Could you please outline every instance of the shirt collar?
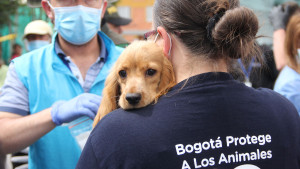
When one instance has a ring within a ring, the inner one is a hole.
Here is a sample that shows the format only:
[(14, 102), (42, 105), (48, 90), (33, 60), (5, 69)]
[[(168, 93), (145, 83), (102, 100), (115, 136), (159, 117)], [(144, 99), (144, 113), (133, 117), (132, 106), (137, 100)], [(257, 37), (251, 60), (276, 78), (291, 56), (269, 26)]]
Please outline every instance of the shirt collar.
[(209, 73), (205, 73), (193, 76), (180, 82), (171, 89), (171, 91), (183, 88), (183, 87), (186, 88), (197, 85), (206, 85), (210, 83), (222, 82), (227, 81), (231, 81), (235, 79), (229, 73), (221, 72), (207, 72)]
[[(103, 61), (105, 62), (107, 58), (107, 53), (105, 44), (103, 40), (99, 34), (98, 35), (98, 40), (100, 44), (100, 47), (101, 51), (99, 57), (100, 58), (96, 61)], [(66, 55), (62, 50), (59, 44), (58, 40), (58, 36), (56, 36), (54, 44), (54, 48), (55, 52), (60, 58), (60, 60), (61, 58), (66, 65)]]

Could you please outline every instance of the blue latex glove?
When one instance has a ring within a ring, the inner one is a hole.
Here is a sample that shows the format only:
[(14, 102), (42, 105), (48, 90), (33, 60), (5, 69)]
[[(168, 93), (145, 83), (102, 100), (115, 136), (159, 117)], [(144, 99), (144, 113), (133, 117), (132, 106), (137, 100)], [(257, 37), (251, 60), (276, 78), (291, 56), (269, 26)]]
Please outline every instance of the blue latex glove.
[(88, 93), (84, 93), (68, 101), (58, 101), (53, 104), (51, 112), (52, 120), (56, 125), (60, 125), (63, 123), (67, 123), (72, 121), (82, 116), (87, 116), (93, 120), (98, 110), (101, 100), (102, 97), (97, 95)]

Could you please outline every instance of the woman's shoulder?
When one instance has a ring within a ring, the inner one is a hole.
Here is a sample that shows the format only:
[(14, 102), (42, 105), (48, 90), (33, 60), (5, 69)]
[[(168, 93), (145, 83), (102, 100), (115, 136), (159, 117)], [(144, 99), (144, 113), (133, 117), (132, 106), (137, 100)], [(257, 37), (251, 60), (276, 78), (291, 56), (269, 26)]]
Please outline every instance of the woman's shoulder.
[(281, 94), (273, 90), (264, 88), (258, 88), (260, 89), (256, 89), (256, 93), (257, 92), (261, 94), (260, 97), (264, 102), (264, 104), (267, 104), (271, 106), (273, 110), (278, 110), (278, 111), (279, 112), (283, 112), (279, 110), (285, 110), (286, 113), (290, 113), (296, 115), (298, 115), (297, 111), (294, 105), (285, 97)]
[(253, 89), (257, 94), (259, 96), (262, 98), (266, 98), (264, 99), (265, 101), (274, 102), (276, 100), (280, 101), (281, 102), (285, 102), (288, 100), (282, 96), (282, 95), (275, 91), (267, 88), (256, 88), (258, 89)]
[(278, 92), (280, 92), (280, 90), (290, 83), (293, 83), (295, 81), (300, 81), (300, 74), (291, 68), (287, 66), (286, 65), (280, 73), (275, 83), (274, 90)]
[[(97, 130), (105, 130), (109, 128), (110, 132), (112, 129), (116, 131), (117, 131), (130, 127), (135, 127), (135, 125), (138, 125), (139, 121), (143, 120), (145, 117), (149, 117), (149, 116), (151, 112), (149, 108), (153, 105), (150, 105), (144, 108), (128, 110), (125, 110), (121, 108), (115, 110), (109, 113), (101, 119), (95, 128)], [(114, 128), (111, 128), (112, 125)]]

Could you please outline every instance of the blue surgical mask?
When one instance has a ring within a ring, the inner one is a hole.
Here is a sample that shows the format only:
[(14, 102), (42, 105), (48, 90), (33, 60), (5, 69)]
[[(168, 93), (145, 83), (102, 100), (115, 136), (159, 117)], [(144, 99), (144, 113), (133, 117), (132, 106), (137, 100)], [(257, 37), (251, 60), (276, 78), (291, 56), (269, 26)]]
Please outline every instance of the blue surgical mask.
[(24, 44), (26, 44), (26, 48), (28, 51), (32, 51), (36, 49), (40, 48), (49, 44), (50, 44), (50, 41), (40, 40), (33, 40), (35, 41), (30, 41), (29, 43), (28, 41)]
[(50, 7), (54, 10), (55, 16), (55, 28), (62, 37), (65, 40), (72, 44), (77, 45), (81, 45), (86, 43), (90, 41), (97, 33), (100, 29), (101, 22), (101, 18), (102, 10), (103, 6), (99, 9), (87, 7), (81, 5), (68, 7), (55, 7), (55, 8), (47, 1)]

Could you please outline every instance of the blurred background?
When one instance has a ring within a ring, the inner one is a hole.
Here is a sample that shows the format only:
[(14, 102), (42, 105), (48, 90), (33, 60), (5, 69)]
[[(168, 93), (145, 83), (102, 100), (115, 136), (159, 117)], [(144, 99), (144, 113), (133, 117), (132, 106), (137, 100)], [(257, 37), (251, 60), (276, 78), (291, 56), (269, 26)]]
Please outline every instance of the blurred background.
[[(40, 5), (40, 0), (0, 0), (0, 55), (6, 64), (9, 64), (13, 46), (16, 43), (22, 46), (22, 52), (26, 52), (24, 46), (23, 35), (25, 26), (30, 22), (38, 19), (43, 20), (52, 25), (50, 20), (47, 17)], [(122, 26), (122, 32), (121, 34), (129, 43), (136, 39), (142, 39), (145, 32), (151, 30), (152, 24), (152, 9), (155, 0), (107, 0), (115, 6), (120, 17), (131, 19), (131, 22), (127, 25)], [(242, 6), (248, 7), (254, 10), (260, 20), (260, 28), (259, 35), (263, 35), (264, 37), (258, 40), (260, 44), (272, 45), (272, 28), (268, 18), (270, 11), (272, 7), (287, 1), (293, 1), (299, 4), (300, 0), (240, 0)]]

